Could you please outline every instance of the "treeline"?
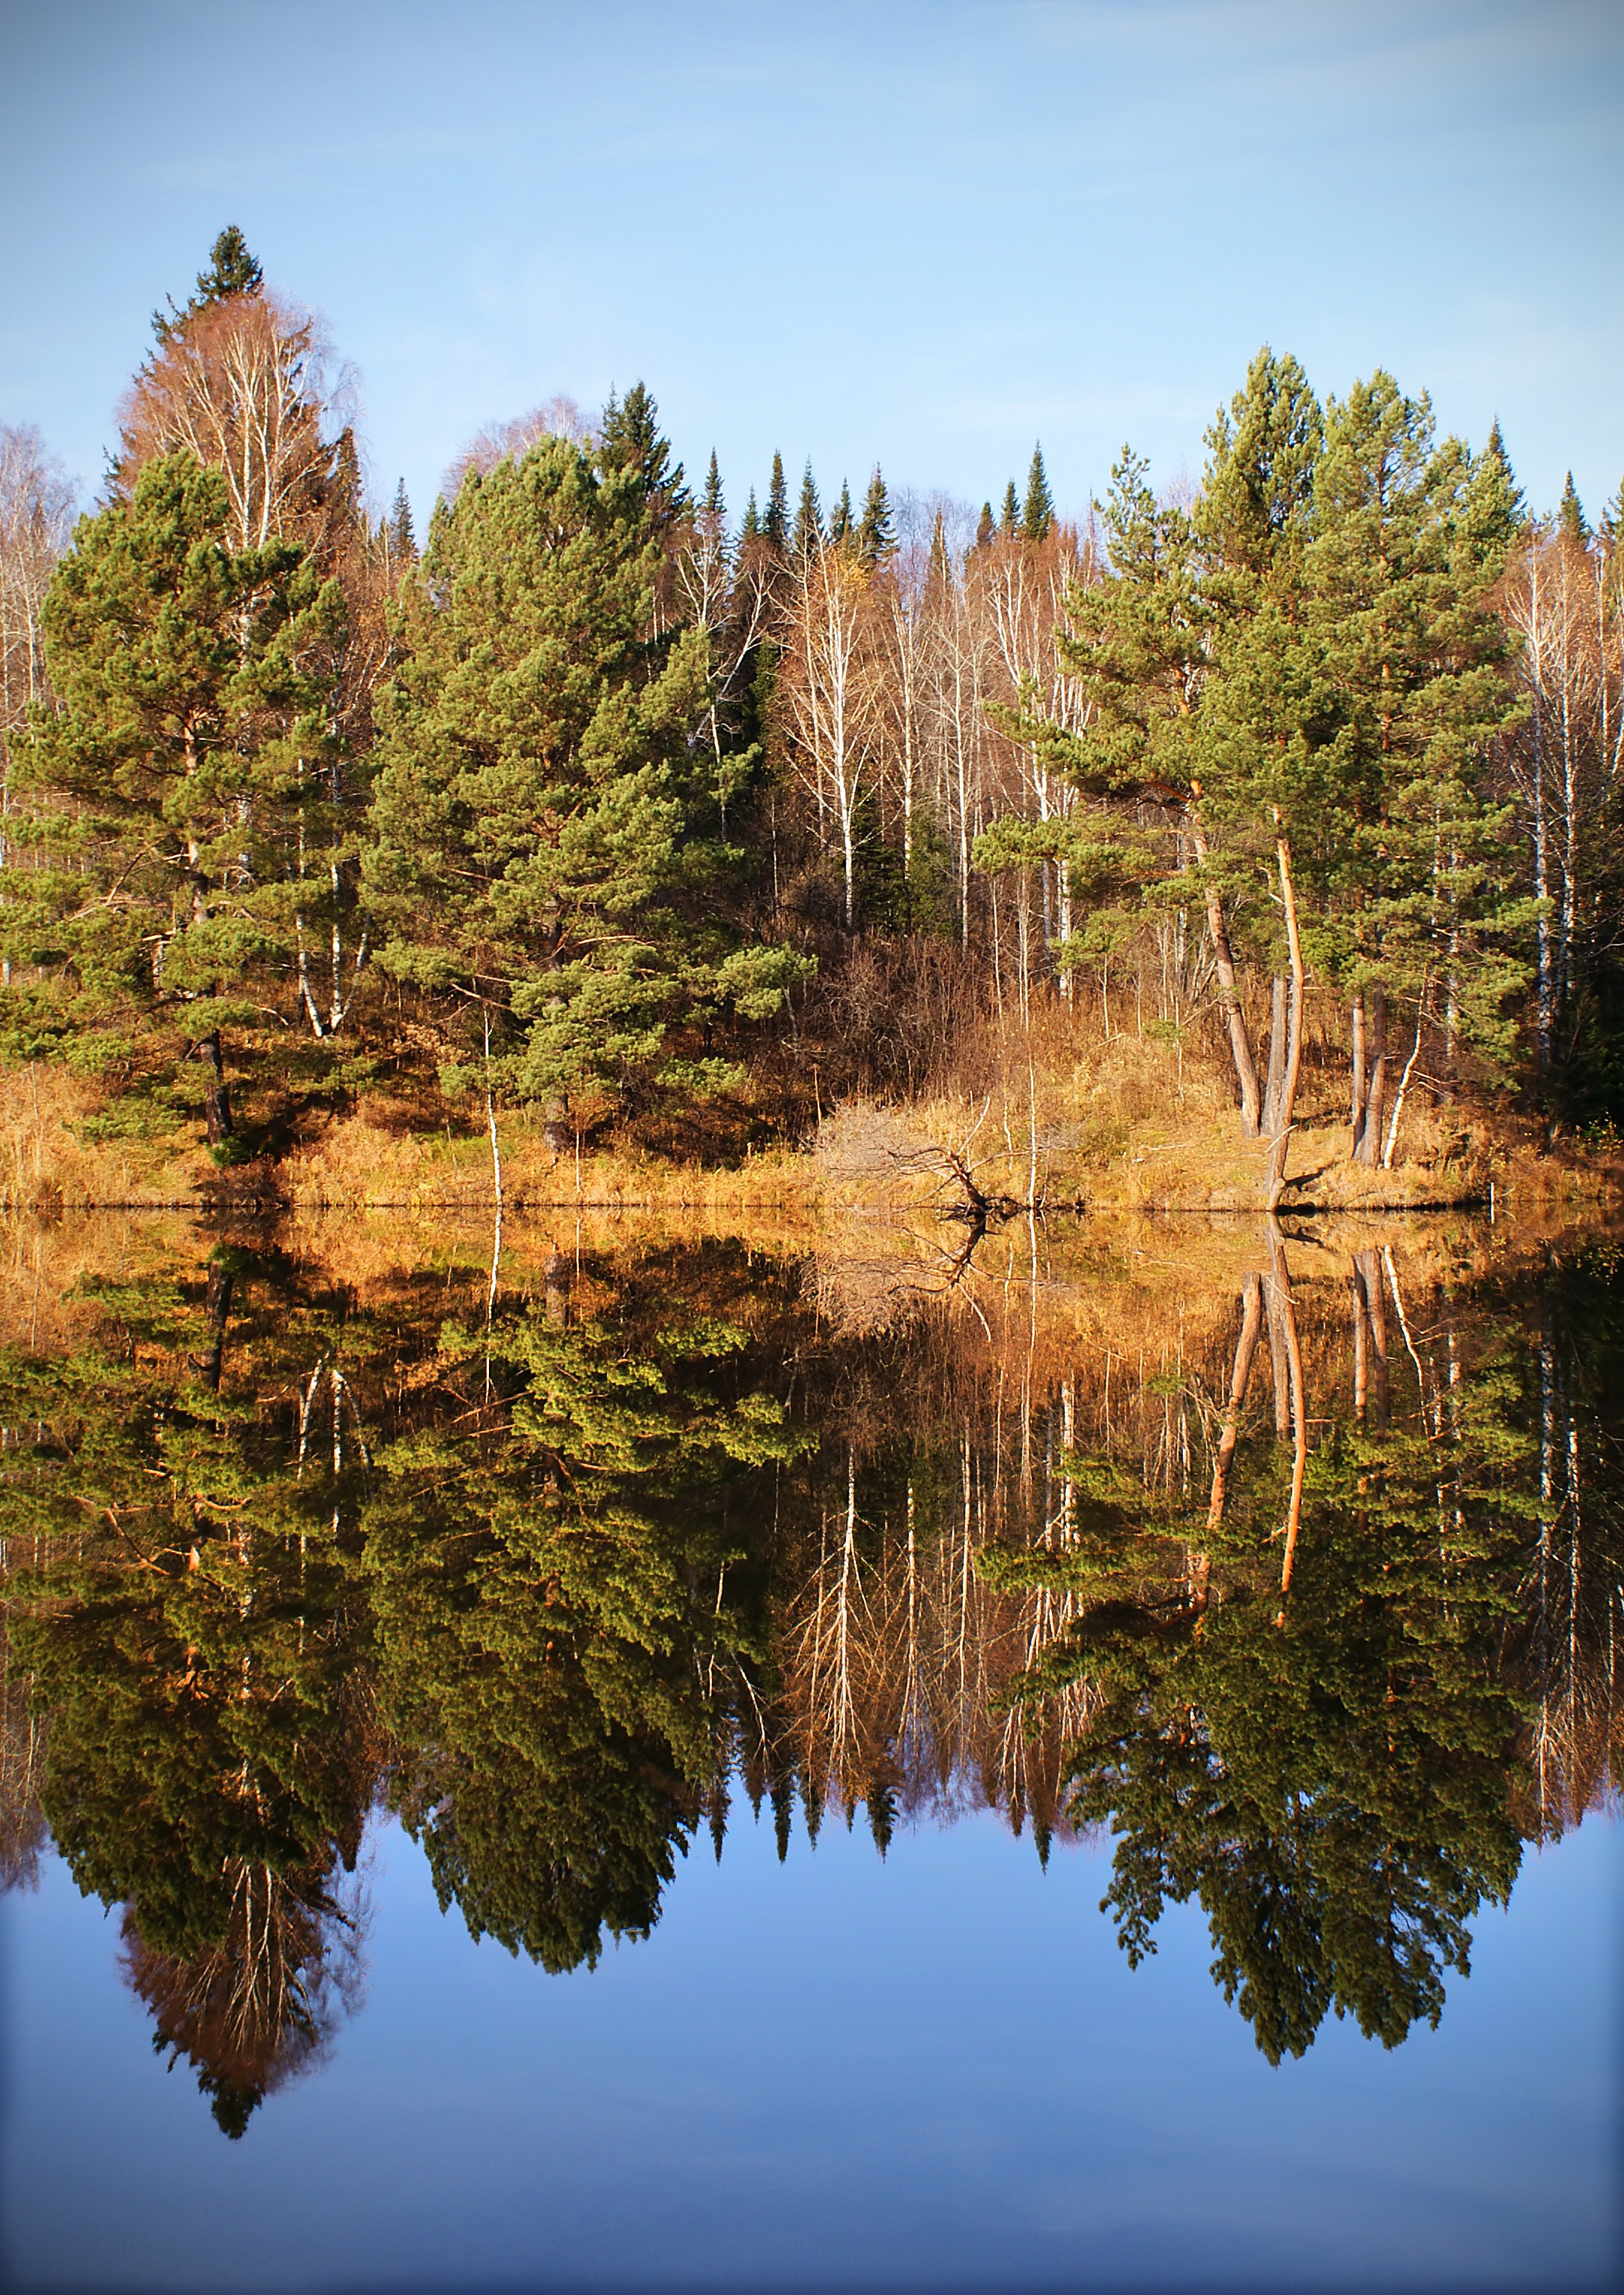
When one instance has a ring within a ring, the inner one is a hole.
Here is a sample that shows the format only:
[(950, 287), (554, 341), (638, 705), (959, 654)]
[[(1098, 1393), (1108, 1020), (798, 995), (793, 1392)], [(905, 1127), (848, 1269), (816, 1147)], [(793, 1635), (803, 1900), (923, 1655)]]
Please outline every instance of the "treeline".
[(534, 1108), (555, 1147), (617, 1124), (664, 1138), (801, 1136), (824, 1093), (951, 1087), (978, 1040), (1051, 1021), (1159, 1034), (1226, 1065), (1245, 1131), (1273, 1144), (1277, 1191), (1306, 1072), (1361, 1162), (1391, 1162), (1410, 1095), (1513, 1090), (1554, 1124), (1607, 1119), (1619, 1101), (1620, 772), (1624, 753), (1624, 618), (1618, 504), (1592, 532), (1571, 485), (1554, 517), (1529, 513), (1497, 429), (1473, 453), (1383, 372), (1322, 405), (1294, 361), (1264, 349), (1211, 429), (1200, 489), (1159, 497), (1130, 451), (1081, 527), (1057, 518), (1040, 453), (995, 511), (891, 496), (880, 472), (825, 510), (809, 468), (794, 502), (781, 462), (732, 520), (716, 463), (692, 490), (640, 384), (589, 424), (567, 400), (481, 434), (456, 462), (420, 552), (404, 492), (385, 517), (369, 509), (331, 357), (311, 318), (273, 293), (233, 229), (183, 307), (169, 306), (126, 396), (102, 504), (66, 535), (63, 486), (33, 433), (6, 431), (0, 458), (4, 1040), (12, 1057), (63, 1058), (112, 1082), (128, 1129), (166, 1133), (200, 1110), (221, 1160), (277, 1149), (307, 1111), (371, 1088), (445, 1093), (482, 1119), (507, 1102)]

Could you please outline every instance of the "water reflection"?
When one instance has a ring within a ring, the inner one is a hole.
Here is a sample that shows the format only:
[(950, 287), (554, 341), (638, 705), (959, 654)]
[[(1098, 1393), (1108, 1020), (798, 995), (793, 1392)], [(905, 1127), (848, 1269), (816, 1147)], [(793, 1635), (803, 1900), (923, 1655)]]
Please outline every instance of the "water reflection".
[(164, 2054), (187, 2061), (230, 2136), (276, 2086), (318, 2062), (363, 1992), (366, 1911), (355, 1864), (368, 1812), (389, 1805), (424, 1846), (443, 1908), (551, 1971), (592, 1964), (607, 1938), (646, 1937), (687, 1846), (704, 1830), (721, 1856), (733, 1799), (770, 1810), (779, 1844), (860, 1811), (882, 1855), (900, 1822), (992, 1805), (1047, 1858), (1057, 1834), (1098, 1826), (1115, 1839), (1107, 1907), (1136, 1962), (1169, 1901), (1199, 1900), (1213, 1935), (1213, 1975), (1271, 2059), (1304, 2051), (1332, 2011), (1391, 2046), (1441, 2011), (1448, 1972), (1466, 1973), (1473, 1915), (1509, 1895), (1524, 1842), (1559, 1830), (1612, 1790), (1620, 1566), (1619, 1289), (1600, 1252), (1486, 1257), (1481, 1237), (1292, 1237), (1270, 1227), (1113, 1253), (1076, 1236), (1010, 1235), (932, 1261), (751, 1250), (721, 1240), (521, 1237), (497, 1291), (445, 1239), (404, 1262), (363, 1237), (216, 1236), (156, 1226), (20, 1235), (4, 1297), (0, 1875), (26, 1884), (46, 1826), (82, 1890), (122, 1910), (125, 1972)]

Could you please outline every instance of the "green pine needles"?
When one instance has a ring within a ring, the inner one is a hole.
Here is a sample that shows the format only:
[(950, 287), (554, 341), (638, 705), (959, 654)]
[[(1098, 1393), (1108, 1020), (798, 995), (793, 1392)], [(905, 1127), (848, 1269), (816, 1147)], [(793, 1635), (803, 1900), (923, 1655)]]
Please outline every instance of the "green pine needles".
[(786, 948), (746, 947), (718, 920), (729, 862), (705, 753), (690, 739), (706, 708), (710, 663), (702, 630), (651, 635), (661, 482), (642, 457), (600, 462), (571, 441), (550, 437), (486, 475), (470, 471), (455, 502), (437, 510), (421, 561), (402, 585), (396, 626), (406, 657), (380, 698), (381, 764), (363, 872), (368, 901), (382, 928), (379, 966), (431, 993), (445, 1023), (447, 1088), (480, 1089), (542, 1104), (552, 1144), (563, 1146), (583, 1109), (656, 1089), (712, 1091), (736, 1082), (738, 1069), (706, 1049), (718, 1017), (766, 1017), (806, 967)]

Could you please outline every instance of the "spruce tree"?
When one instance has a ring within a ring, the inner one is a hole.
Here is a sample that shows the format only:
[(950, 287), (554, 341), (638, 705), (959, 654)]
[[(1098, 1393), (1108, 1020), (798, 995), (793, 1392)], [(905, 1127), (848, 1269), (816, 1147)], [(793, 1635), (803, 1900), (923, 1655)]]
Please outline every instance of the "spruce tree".
[(1570, 470), (1567, 473), (1557, 512), (1557, 527), (1560, 533), (1580, 548), (1587, 547), (1590, 538), (1590, 530)]
[(978, 550), (985, 550), (995, 538), (997, 529), (990, 502), (984, 501), (980, 512), (975, 540), (975, 547)]
[(748, 492), (747, 506), (740, 529), (740, 545), (750, 544), (762, 537), (763, 528), (757, 508), (755, 492), (753, 486)]
[(403, 478), (398, 480), (388, 523), (388, 543), (391, 554), (396, 561), (404, 564), (416, 555), (412, 509)]
[(1046, 539), (1054, 524), (1054, 503), (1047, 478), (1041, 445), (1034, 445), (1022, 518), (1022, 527), (1026, 541), (1039, 543)]
[(1021, 518), (1019, 500), (1013, 478), (1008, 482), (1002, 506), (999, 532), (1006, 538), (1011, 538), (1019, 534)]
[(828, 527), (828, 540), (831, 545), (838, 547), (845, 543), (853, 535), (854, 528), (853, 506), (847, 483), (843, 479), (840, 494), (831, 513)]
[(776, 452), (773, 455), (766, 507), (763, 523), (763, 532), (769, 547), (776, 557), (784, 558), (789, 546), (789, 524), (787, 486), (781, 453)]
[(701, 508), (705, 519), (719, 530), (725, 518), (725, 505), (716, 452), (713, 447), (710, 456)]
[(202, 309), (234, 296), (257, 294), (263, 283), (263, 268), (249, 249), (239, 228), (234, 224), (227, 226), (214, 241), (208, 266), (197, 275), (194, 291), (184, 307), (175, 306), (170, 298), (168, 312), (153, 314), (152, 328), (160, 346), (167, 343), (172, 334)]
[(669, 542), (691, 506), (681, 464), (672, 460), (670, 445), (659, 429), (657, 403), (641, 381), (633, 385), (622, 402), (613, 396), (603, 412), (597, 449), (598, 466), (607, 474), (625, 473), (634, 479), (638, 506), (655, 539), (664, 545)]
[(810, 461), (805, 465), (791, 546), (792, 554), (796, 561), (804, 564), (812, 558), (823, 544), (824, 537), (820, 508)]
[(876, 464), (868, 489), (859, 531), (859, 550), (864, 563), (874, 568), (885, 564), (895, 552), (897, 545), (887, 489), (880, 468)]

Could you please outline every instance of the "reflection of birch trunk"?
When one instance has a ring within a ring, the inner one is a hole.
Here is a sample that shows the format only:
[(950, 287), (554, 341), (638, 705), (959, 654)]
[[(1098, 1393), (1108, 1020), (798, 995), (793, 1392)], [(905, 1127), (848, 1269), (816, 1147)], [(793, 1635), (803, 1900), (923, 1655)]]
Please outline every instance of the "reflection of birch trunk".
[[(1243, 1293), (1243, 1319), (1234, 1360), (1228, 1401), (1214, 1460), (1208, 1521), (1209, 1533), (1215, 1532), (1221, 1524), (1226, 1505), (1230, 1468), (1237, 1442), (1240, 1417), (1263, 1319), (1262, 1283), (1255, 1272), (1246, 1277)], [(1200, 1582), (1204, 1595), (1208, 1561), (1203, 1556), (1199, 1566)]]
[[(1293, 1453), (1290, 1494), (1284, 1530), (1285, 1541), (1281, 1581), (1282, 1605), (1290, 1587), (1302, 1516), (1307, 1453), (1307, 1423), (1302, 1352), (1288, 1269), (1279, 1229), (1272, 1220), (1269, 1224), (1270, 1264), (1268, 1283), (1278, 1300), (1288, 1369), (1291, 1426)], [(1284, 1624), (1284, 1605), (1276, 1622)]]

